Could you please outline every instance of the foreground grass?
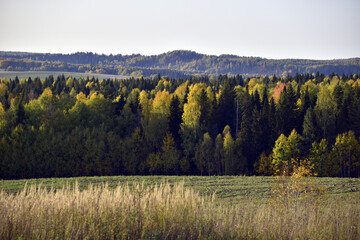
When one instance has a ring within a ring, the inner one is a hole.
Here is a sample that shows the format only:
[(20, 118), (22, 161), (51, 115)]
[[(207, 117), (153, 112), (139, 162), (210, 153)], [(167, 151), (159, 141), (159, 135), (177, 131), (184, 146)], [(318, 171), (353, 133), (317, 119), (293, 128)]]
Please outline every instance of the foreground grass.
[(120, 185), (112, 190), (105, 184), (98, 186), (89, 185), (87, 189), (80, 191), (78, 184), (57, 189), (49, 189), (34, 186), (26, 187), (20, 192), (15, 194), (0, 191), (0, 239), (252, 239), (256, 238), (266, 239), (360, 239), (360, 207), (358, 199), (354, 198), (346, 203), (340, 203), (333, 201), (320, 202), (309, 199), (286, 207), (275, 207), (269, 204), (247, 204), (243, 206), (232, 206), (216, 204), (214, 200), (215, 195), (201, 196), (191, 188), (185, 188), (183, 182), (172, 187), (168, 184), (147, 186), (136, 184), (130, 185)]
[(172, 186), (168, 183), (158, 185), (122, 184), (110, 189), (108, 184), (90, 185), (81, 191), (78, 183), (57, 189), (30, 186), (17, 193), (0, 192), (0, 239), (256, 239), (360, 239), (360, 208), (358, 192), (343, 202), (338, 202), (334, 197), (323, 201), (313, 198), (308, 198), (285, 207), (263, 204), (249, 203), (231, 206), (216, 203), (214, 195), (201, 195), (189, 187), (185, 187), (183, 183), (177, 183)]

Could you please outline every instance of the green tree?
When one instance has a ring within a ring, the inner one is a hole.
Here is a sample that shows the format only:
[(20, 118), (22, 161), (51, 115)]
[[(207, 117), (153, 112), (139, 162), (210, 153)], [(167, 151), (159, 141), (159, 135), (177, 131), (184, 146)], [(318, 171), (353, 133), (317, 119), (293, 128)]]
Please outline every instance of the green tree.
[(316, 105), (314, 109), (315, 115), (316, 113), (317, 122), (321, 131), (321, 136), (324, 138), (328, 138), (333, 135), (334, 131), (335, 119), (336, 115), (336, 104), (327, 86), (323, 86), (318, 94)]
[(161, 159), (164, 165), (164, 173), (167, 175), (172, 174), (170, 175), (174, 174), (178, 175), (179, 173), (179, 165), (181, 154), (179, 150), (177, 149), (176, 144), (173, 137), (172, 137), (171, 133), (167, 132), (163, 140)]
[(351, 103), (350, 106), (349, 120), (350, 124), (350, 128), (353, 132), (354, 131), (355, 136), (359, 137), (360, 135), (360, 99), (358, 98), (354, 98)]
[(336, 168), (337, 168), (335, 164), (332, 164), (331, 159), (330, 152), (328, 147), (328, 143), (326, 139), (322, 139), (319, 143), (315, 141), (312, 143), (312, 147), (310, 150), (309, 160), (314, 166), (314, 172), (315, 172), (320, 176), (334, 176), (334, 171), (336, 175)]
[(200, 128), (204, 131), (208, 131), (210, 127), (209, 124), (210, 122), (211, 106), (207, 96), (207, 93), (204, 88), (200, 91), (199, 102), (201, 112), (199, 121), (200, 123)]
[(276, 119), (278, 131), (280, 133), (289, 134), (293, 128), (297, 129), (298, 128), (297, 119), (297, 101), (295, 93), (293, 90), (291, 83), (288, 88), (284, 88), (284, 89), (281, 93), (276, 113)]
[(182, 120), (182, 116), (183, 112), (181, 108), (180, 107), (180, 101), (177, 95), (176, 95), (172, 97), (170, 105), (170, 113), (168, 123), (169, 121), (169, 130), (172, 135), (174, 138), (175, 141), (179, 146), (180, 142), (180, 128)]
[(220, 175), (224, 175), (224, 169), (225, 167), (223, 163), (223, 138), (221, 134), (219, 133), (216, 138), (215, 141), (215, 149), (214, 156), (217, 167), (217, 171)]
[(163, 174), (163, 168), (164, 166), (163, 161), (161, 157), (161, 153), (159, 152), (155, 152), (157, 153), (151, 153), (147, 156), (146, 161), (146, 165), (147, 163), (148, 170), (150, 174), (154, 174), (156, 175)]
[(199, 144), (198, 148), (198, 152), (196, 161), (196, 165), (199, 170), (201, 175), (203, 175), (203, 173), (210, 175), (212, 174), (214, 166), (214, 157), (213, 142), (209, 133), (205, 133), (202, 139)]
[(277, 133), (276, 120), (276, 108), (274, 99), (273, 96), (270, 100), (269, 113), (268, 120), (269, 132), (268, 139), (268, 143), (269, 147), (275, 146), (274, 145), (278, 135)]
[(302, 137), (303, 135), (303, 141), (306, 149), (309, 149), (312, 143), (312, 142), (316, 141), (319, 135), (318, 134), (317, 126), (316, 121), (316, 117), (314, 112), (312, 108), (310, 106), (306, 112), (304, 119), (303, 126), (303, 132)]
[(269, 147), (269, 139), (271, 132), (271, 127), (269, 124), (269, 115), (270, 107), (267, 94), (267, 90), (265, 87), (264, 92), (262, 99), (262, 105), (260, 113), (260, 123), (261, 129), (260, 127), (261, 143), (260, 141), (261, 146), (260, 148), (262, 152), (263, 151), (267, 150)]
[(344, 97), (344, 93), (343, 89), (339, 83), (341, 82), (338, 82), (333, 91), (333, 97), (336, 104), (335, 123), (335, 128), (337, 132), (344, 132), (347, 130), (348, 126), (348, 119), (346, 116), (346, 106), (344, 106), (345, 101)]
[(230, 81), (227, 77), (224, 81), (221, 91), (221, 94), (219, 98), (219, 104), (218, 109), (219, 119), (219, 129), (221, 129), (227, 125), (228, 125), (232, 128), (234, 128), (235, 124), (235, 110), (234, 103), (235, 95)]
[(281, 169), (285, 163), (290, 165), (291, 160), (294, 159), (294, 160), (298, 158), (300, 153), (299, 144), (300, 139), (298, 134), (295, 129), (294, 129), (289, 136), (290, 137), (287, 137), (283, 134), (282, 133), (276, 141), (273, 150), (273, 159), (272, 163), (274, 166), (275, 171), (277, 171), (281, 170)]
[(244, 95), (243, 108), (241, 127), (237, 141), (239, 143), (236, 145), (243, 149), (242, 150), (245, 157), (249, 159), (251, 155), (251, 148), (252, 150), (251, 143), (252, 143), (251, 138), (251, 133), (252, 113), (250, 97), (250, 96), (247, 91), (246, 91)]
[(359, 168), (360, 163), (359, 158), (360, 160), (360, 145), (352, 131), (337, 135), (336, 141), (332, 150), (334, 158), (338, 159), (340, 167), (340, 177), (356, 177), (360, 176), (360, 166)]
[(129, 152), (128, 151), (127, 156), (128, 157), (124, 158), (124, 169), (126, 174), (132, 174), (130, 175), (138, 174), (138, 171), (140, 164), (145, 158), (144, 140), (139, 127), (136, 127), (130, 138), (126, 139), (127, 148)]
[(231, 135), (231, 130), (229, 126), (227, 126), (229, 125), (225, 126), (223, 133), (224, 139), (223, 146), (224, 166), (224, 171), (225, 175), (235, 174), (234, 173), (234, 168), (233, 170), (235, 158), (234, 143), (234, 141)]

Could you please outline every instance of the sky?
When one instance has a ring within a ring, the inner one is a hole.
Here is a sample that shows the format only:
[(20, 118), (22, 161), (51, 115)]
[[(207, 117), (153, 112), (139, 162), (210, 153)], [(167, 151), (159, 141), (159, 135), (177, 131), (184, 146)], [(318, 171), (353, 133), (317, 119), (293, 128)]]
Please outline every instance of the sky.
[(153, 55), (175, 50), (190, 50), (209, 55), (232, 54), (240, 56), (255, 56), (276, 59), (288, 58), (309, 59), (331, 59), (360, 57), (360, 0), (188, 0), (64, 0), (60, 1), (38, 0), (0, 0), (0, 51), (17, 51), (49, 53), (95, 52), (101, 54), (134, 54)]

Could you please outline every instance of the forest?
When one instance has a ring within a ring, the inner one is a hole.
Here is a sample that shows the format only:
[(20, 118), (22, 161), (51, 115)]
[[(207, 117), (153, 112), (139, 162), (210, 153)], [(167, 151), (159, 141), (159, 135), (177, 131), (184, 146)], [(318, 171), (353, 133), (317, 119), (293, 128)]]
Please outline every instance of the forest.
[(272, 175), (286, 164), (306, 160), (311, 163), (318, 176), (360, 177), (360, 75), (315, 74), (281, 75), (245, 77), (241, 75), (193, 76), (178, 78), (163, 77), (159, 74), (151, 78), (133, 77), (124, 80), (87, 78), (75, 78), (63, 75), (23, 79), (2, 79), (0, 85), (0, 179), (115, 175)]
[(220, 55), (220, 56), (200, 54), (193, 51), (178, 50), (156, 55), (146, 56), (138, 54), (128, 55), (111, 55), (98, 54), (90, 52), (80, 52), (69, 54), (32, 53), (16, 52), (0, 52), (0, 70), (13, 71), (52, 71), (69, 72), (94, 73), (118, 75), (138, 77), (143, 76), (149, 77), (159, 73), (163, 76), (167, 76), (171, 78), (185, 78), (195, 74), (200, 75), (216, 75), (223, 74), (233, 75), (240, 74), (248, 76), (261, 75), (266, 75), (270, 76), (274, 74), (285, 77), (288, 75), (303, 74), (315, 74), (317, 71), (327, 75), (334, 73), (339, 75), (344, 74), (351, 75), (360, 71), (360, 58), (325, 60), (295, 59), (283, 59), (279, 60), (256, 57), (242, 57), (234, 55)]

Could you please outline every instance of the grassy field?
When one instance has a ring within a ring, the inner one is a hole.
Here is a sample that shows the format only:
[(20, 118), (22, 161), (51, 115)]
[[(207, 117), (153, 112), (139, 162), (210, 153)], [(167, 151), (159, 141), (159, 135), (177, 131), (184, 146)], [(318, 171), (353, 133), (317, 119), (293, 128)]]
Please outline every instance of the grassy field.
[[(94, 177), (10, 180), (2, 180), (0, 187), (0, 239), (360, 239), (360, 179), (320, 178), (287, 178), (232, 176), (220, 177), (208, 177), (190, 176), (186, 177), (154, 176), (118, 176), (114, 177)], [(317, 192), (319, 186), (326, 191)], [(281, 194), (274, 195), (275, 189)]]
[(64, 73), (65, 77), (69, 76), (77, 78), (87, 78), (85, 77), (93, 78), (91, 77), (98, 78), (99, 80), (111, 78), (109, 79), (111, 79), (115, 78), (120, 79), (128, 78), (129, 76), (112, 75), (106, 74), (85, 73), (69, 72), (64, 72), (44, 71), (22, 71), (18, 72), (14, 71), (0, 71), (0, 79), (5, 78), (10, 79), (14, 79), (17, 75), (19, 79), (26, 79), (30, 77), (32, 78), (39, 77), (40, 79), (44, 79), (50, 75), (52, 75), (55, 77)]
[[(24, 189), (26, 182), (28, 186), (41, 184), (41, 186), (48, 188), (53, 187), (58, 189), (67, 184), (73, 185), (77, 180), (80, 190), (86, 189), (89, 184), (100, 185), (107, 182), (111, 190), (120, 184), (142, 183), (146, 186), (167, 182), (172, 185), (184, 181), (185, 187), (190, 187), (202, 195), (207, 195), (215, 192), (217, 201), (223, 203), (227, 203), (237, 205), (245, 202), (260, 203), (267, 203), (274, 180), (274, 177), (253, 176), (198, 176), (112, 176), (110, 177), (106, 176), (104, 177), (89, 177), (67, 178), (49, 178), (35, 179), (13, 180), (4, 180), (0, 181), (0, 190), (4, 190), (9, 193), (19, 192)], [(314, 182), (326, 188), (328, 197), (345, 198), (351, 198), (358, 195), (360, 191), (360, 179), (352, 178), (313, 178)]]

